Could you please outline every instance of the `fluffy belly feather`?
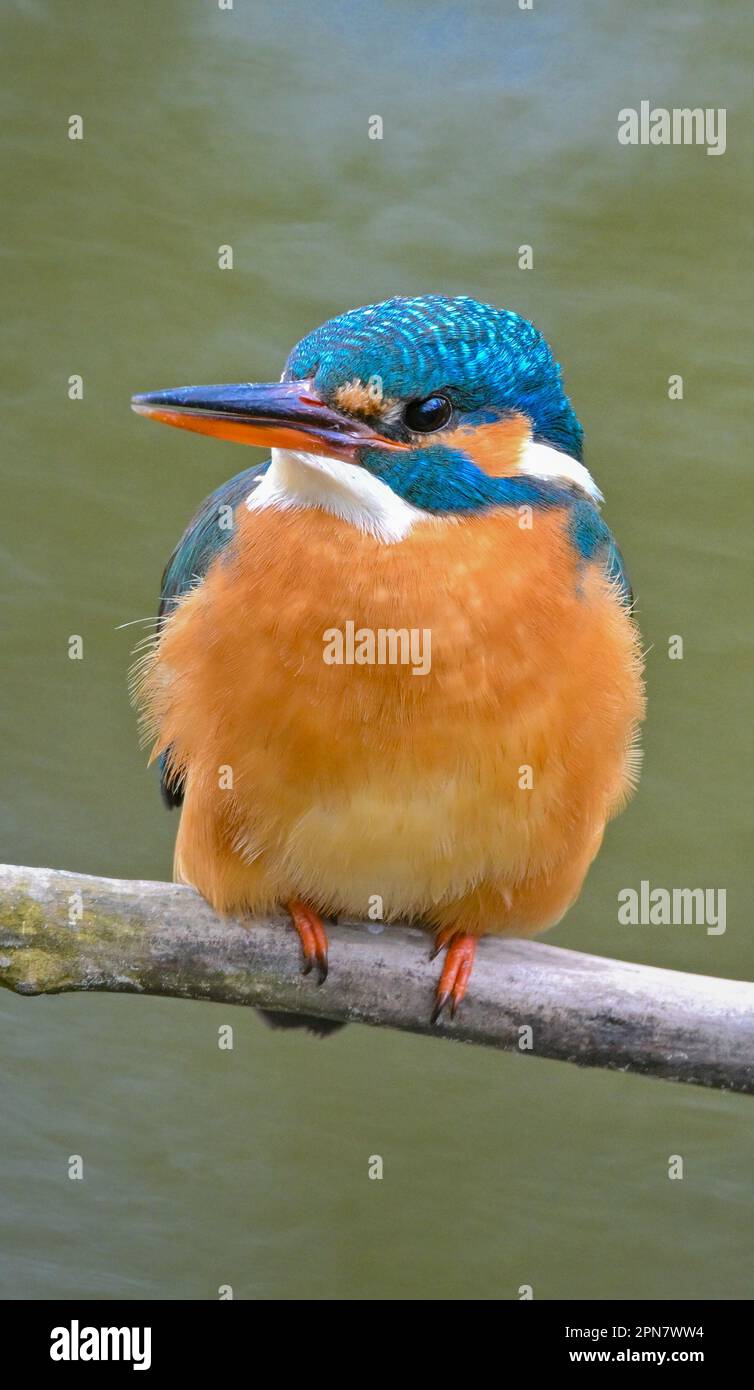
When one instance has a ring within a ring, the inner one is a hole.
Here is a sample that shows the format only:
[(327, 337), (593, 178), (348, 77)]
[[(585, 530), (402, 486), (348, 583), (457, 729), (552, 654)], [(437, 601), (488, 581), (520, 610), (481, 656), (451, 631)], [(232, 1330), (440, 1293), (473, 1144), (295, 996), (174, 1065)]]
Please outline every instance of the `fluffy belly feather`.
[[(142, 683), (141, 698), (156, 739), (155, 754), (171, 746), (175, 766), (186, 774), (187, 791), (176, 855), (176, 870), (221, 910), (265, 910), (296, 896), (330, 912), (412, 918), (474, 931), (536, 931), (558, 919), (576, 896), (607, 821), (631, 788), (636, 727), (642, 715), (641, 666), (635, 627), (597, 567), (579, 570), (559, 512), (537, 514), (532, 529), (521, 528), (514, 512), (420, 524), (399, 544), (388, 546), (316, 510), (248, 512), (241, 507), (234, 543), (171, 617)], [(351, 624), (358, 630), (412, 629), (431, 634), (431, 664), (425, 674), (415, 674), (412, 664), (338, 664), (325, 661), (326, 636)]]

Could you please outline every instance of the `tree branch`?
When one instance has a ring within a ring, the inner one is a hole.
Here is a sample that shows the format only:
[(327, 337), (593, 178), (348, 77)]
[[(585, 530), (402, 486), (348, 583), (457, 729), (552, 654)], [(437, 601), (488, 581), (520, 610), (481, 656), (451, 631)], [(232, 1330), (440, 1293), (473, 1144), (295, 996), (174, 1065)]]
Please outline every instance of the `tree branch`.
[(614, 961), (530, 941), (487, 938), (480, 945), (469, 992), (455, 1021), (428, 1022), (440, 963), (430, 964), (428, 935), (416, 929), (345, 923), (329, 928), (331, 975), (322, 987), (300, 974), (299, 942), (283, 917), (249, 921), (219, 918), (192, 888), (167, 883), (105, 879), (50, 869), (0, 866), (0, 984), (21, 994), (52, 994), (70, 991), (130, 992), (248, 1005), (449, 1037), (590, 1066), (621, 1069), (673, 1080), (754, 1094), (754, 985)]

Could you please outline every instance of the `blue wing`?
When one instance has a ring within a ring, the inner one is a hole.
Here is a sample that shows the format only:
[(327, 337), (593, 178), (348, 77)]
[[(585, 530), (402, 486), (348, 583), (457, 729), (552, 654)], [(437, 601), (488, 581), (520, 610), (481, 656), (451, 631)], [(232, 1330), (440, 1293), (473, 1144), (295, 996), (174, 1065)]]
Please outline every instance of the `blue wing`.
[[(162, 577), (157, 629), (158, 633), (181, 597), (202, 581), (214, 559), (220, 554), (233, 535), (233, 527), (222, 523), (247, 496), (255, 479), (266, 471), (270, 461), (266, 461), (245, 470), (223, 484), (205, 499), (170, 556)], [(159, 758), (161, 793), (168, 808), (180, 806), (183, 800), (183, 784), (181, 779), (170, 778), (168, 770), (168, 752)]]
[(581, 499), (574, 504), (571, 512), (570, 529), (571, 540), (581, 557), (587, 561), (601, 561), (608, 577), (616, 586), (622, 602), (627, 608), (632, 608), (634, 597), (622, 554), (609, 528), (592, 502)]

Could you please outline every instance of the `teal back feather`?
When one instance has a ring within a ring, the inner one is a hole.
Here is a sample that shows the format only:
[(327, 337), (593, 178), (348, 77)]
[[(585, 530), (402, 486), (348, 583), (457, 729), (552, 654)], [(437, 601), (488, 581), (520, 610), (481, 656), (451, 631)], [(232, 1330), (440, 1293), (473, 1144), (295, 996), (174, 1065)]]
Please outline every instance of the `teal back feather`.
[[(212, 563), (232, 538), (234, 527), (227, 525), (228, 507), (232, 513), (247, 497), (255, 480), (269, 468), (270, 459), (240, 472), (218, 488), (204, 500), (172, 553), (162, 576), (160, 604), (158, 610), (158, 633), (180, 598), (203, 579)], [(169, 776), (169, 750), (159, 758), (162, 796), (168, 807), (180, 806), (183, 800), (183, 783)]]

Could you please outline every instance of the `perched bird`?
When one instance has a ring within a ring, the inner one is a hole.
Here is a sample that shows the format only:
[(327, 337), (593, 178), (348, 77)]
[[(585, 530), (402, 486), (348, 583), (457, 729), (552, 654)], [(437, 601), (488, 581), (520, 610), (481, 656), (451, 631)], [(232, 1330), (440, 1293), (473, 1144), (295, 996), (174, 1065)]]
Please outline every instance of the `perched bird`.
[(280, 383), (177, 388), (134, 397), (136, 412), (181, 428), (271, 449), (271, 459), (239, 474), (207, 498), (164, 570), (158, 637), (137, 673), (137, 693), (169, 806), (184, 803), (175, 851), (175, 877), (195, 886), (220, 913), (265, 913), (285, 905), (300, 936), (306, 969), (328, 970), (324, 916), (381, 917), (424, 925), (446, 951), (432, 1018), (449, 1003), (454, 1013), (466, 990), (478, 938), (486, 934), (531, 935), (556, 923), (576, 899), (609, 819), (626, 801), (638, 772), (637, 728), (643, 715), (642, 659), (628, 580), (619, 549), (598, 510), (602, 496), (582, 461), (582, 432), (548, 344), (531, 322), (470, 298), (427, 295), (361, 307), (326, 322), (292, 349)]

